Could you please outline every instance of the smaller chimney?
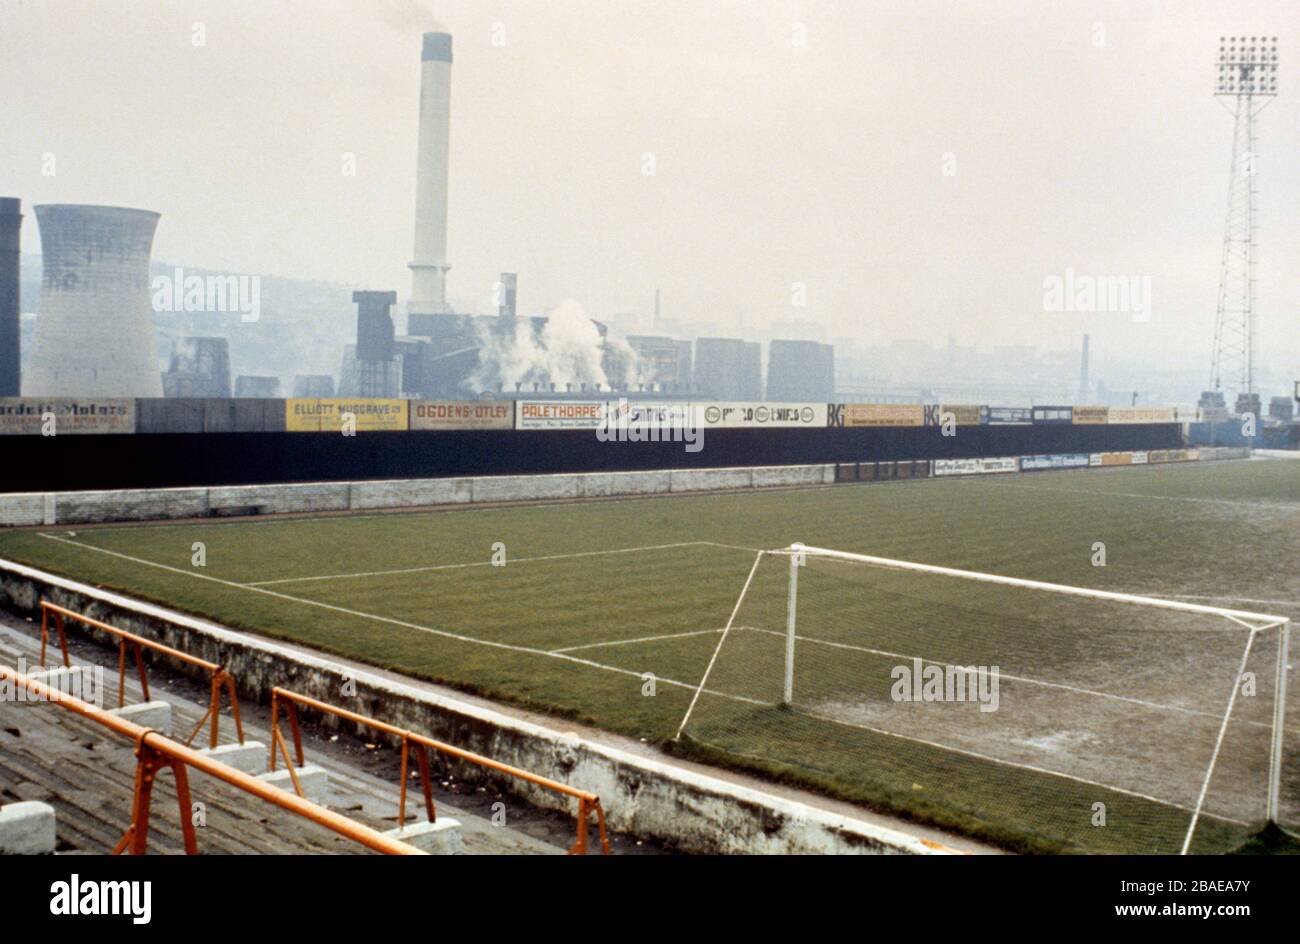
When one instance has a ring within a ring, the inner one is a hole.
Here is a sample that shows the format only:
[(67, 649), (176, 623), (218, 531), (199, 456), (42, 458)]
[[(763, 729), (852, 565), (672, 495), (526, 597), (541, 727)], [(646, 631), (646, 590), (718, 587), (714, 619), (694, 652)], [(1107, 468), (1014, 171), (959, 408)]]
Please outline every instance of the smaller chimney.
[(503, 272), (500, 276), (500, 301), (498, 309), (498, 317), (514, 319), (517, 315), (517, 273)]

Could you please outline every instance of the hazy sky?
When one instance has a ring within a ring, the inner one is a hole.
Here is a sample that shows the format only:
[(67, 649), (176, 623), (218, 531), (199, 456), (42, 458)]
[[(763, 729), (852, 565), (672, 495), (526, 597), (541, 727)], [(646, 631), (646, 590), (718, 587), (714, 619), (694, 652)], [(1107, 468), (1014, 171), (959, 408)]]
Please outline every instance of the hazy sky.
[[(663, 287), (666, 315), (736, 326), (805, 317), (871, 342), (897, 337), (1068, 347), (1090, 330), (1095, 352), (1209, 361), (1227, 186), (1232, 118), (1211, 93), (1219, 34), (1278, 35), (1281, 94), (1261, 116), (1259, 141), (1261, 342), (1267, 367), (1300, 377), (1300, 83), (1295, 44), (1300, 4), (1287, 2), (925, 2), (678, 2), (307, 0), (0, 1), (0, 194), (37, 202), (103, 202), (161, 211), (154, 257), (214, 269), (306, 277), (409, 292), (421, 31), (439, 27), (453, 33), (449, 297), (487, 312), (498, 271), (518, 271), (521, 309), (530, 314), (573, 297), (594, 317), (650, 307), (654, 287)], [(1071, 268), (1080, 273), (1151, 277), (1152, 320), (1136, 324), (1126, 314), (1054, 314), (1043, 311), (1043, 279)], [(39, 252), (38, 230), (28, 209), (23, 245)], [(791, 307), (791, 283), (807, 284), (807, 308)], [(356, 154), (356, 176), (342, 174), (343, 154)], [(657, 174), (643, 175), (645, 153), (654, 153)], [(944, 154), (955, 160), (956, 176), (944, 176)]]

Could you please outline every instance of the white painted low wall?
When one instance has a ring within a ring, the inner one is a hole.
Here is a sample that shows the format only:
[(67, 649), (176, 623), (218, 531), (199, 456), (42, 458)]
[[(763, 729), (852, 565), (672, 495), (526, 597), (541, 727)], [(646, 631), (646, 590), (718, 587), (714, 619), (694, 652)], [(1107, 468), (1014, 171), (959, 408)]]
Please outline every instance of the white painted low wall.
[(834, 483), (834, 464), (727, 469), (699, 469), (512, 476), (490, 476), (379, 481), (298, 483), (200, 488), (89, 491), (54, 493), (17, 493), (0, 495), (0, 526), (44, 525), (205, 517), (253, 509), (265, 514), (358, 510), (488, 502), (557, 500), (719, 490), (826, 484)]

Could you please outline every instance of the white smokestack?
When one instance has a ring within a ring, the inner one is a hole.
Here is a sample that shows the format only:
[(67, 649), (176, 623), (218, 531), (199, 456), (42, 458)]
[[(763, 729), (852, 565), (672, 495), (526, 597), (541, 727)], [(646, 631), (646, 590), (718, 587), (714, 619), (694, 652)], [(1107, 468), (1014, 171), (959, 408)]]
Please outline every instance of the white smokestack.
[(412, 292), (408, 305), (408, 314), (436, 314), (446, 312), (445, 279), (449, 267), (446, 260), (447, 206), (449, 158), (449, 117), (452, 38), (448, 33), (432, 32), (423, 35), (414, 251)]

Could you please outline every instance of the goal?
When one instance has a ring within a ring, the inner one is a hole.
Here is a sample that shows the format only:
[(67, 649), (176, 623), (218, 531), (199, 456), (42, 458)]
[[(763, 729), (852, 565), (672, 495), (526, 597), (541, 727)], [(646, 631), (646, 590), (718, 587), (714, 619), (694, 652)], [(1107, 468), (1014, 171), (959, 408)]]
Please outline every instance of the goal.
[(1284, 727), (1289, 620), (1279, 616), (942, 567), (797, 545), (758, 554), (676, 734), (685, 746), (860, 802), (884, 806), (1036, 850), (1114, 852), (1217, 852), (1234, 848), (1268, 822), (1295, 823), (1300, 812), (1300, 784), (1283, 775), (1284, 755), (1300, 756)]

